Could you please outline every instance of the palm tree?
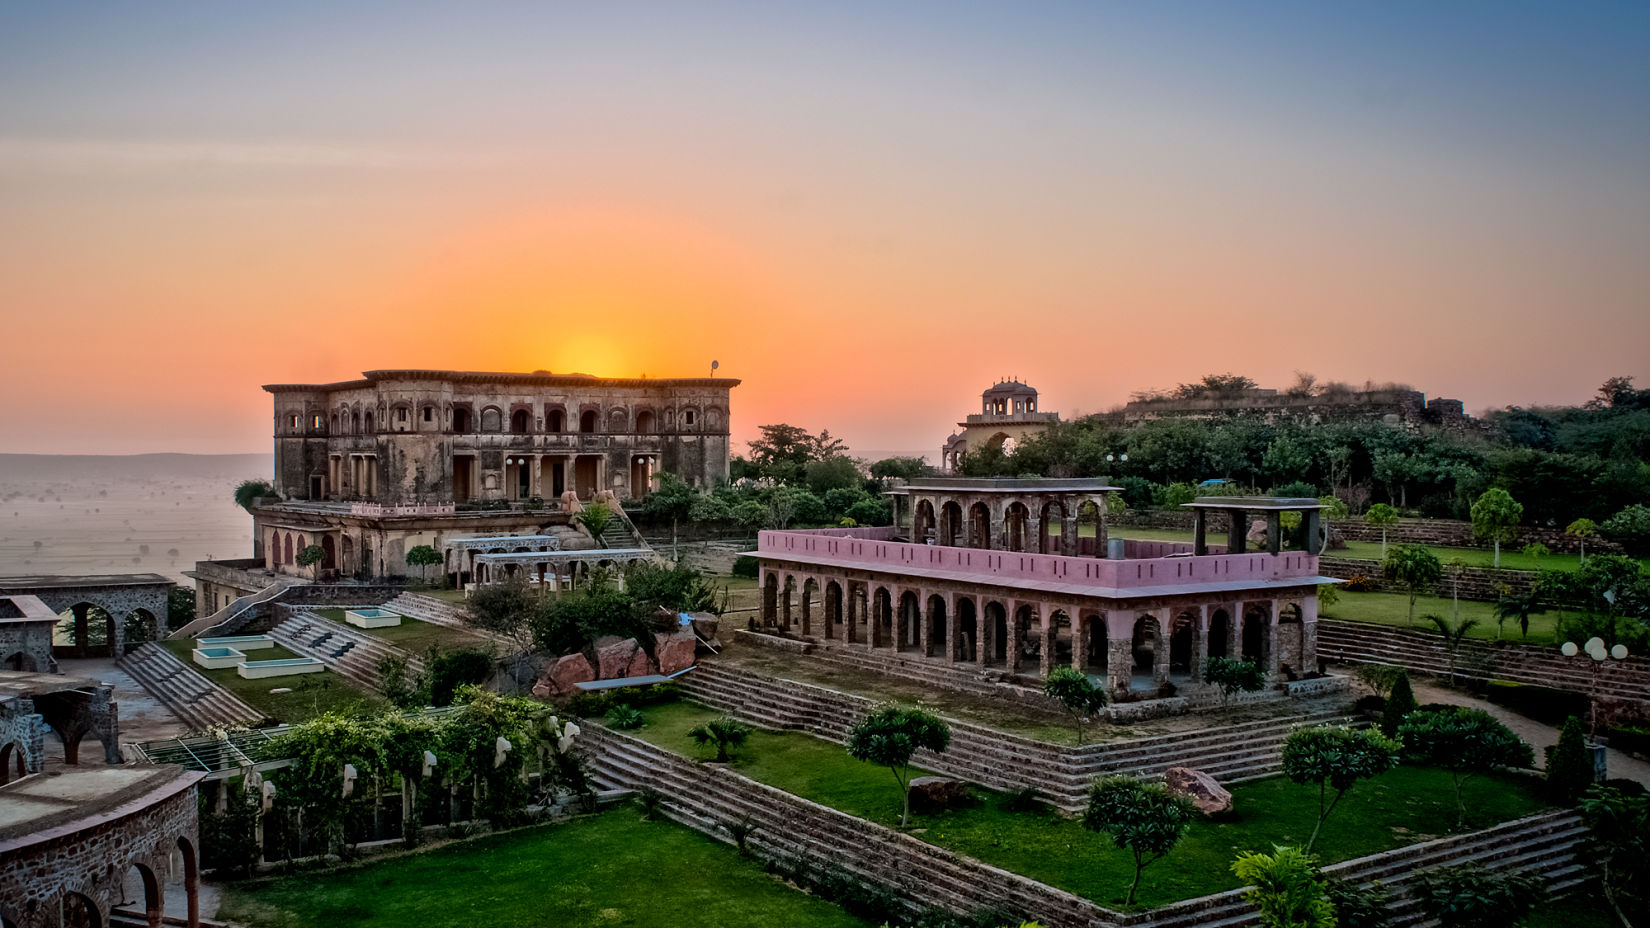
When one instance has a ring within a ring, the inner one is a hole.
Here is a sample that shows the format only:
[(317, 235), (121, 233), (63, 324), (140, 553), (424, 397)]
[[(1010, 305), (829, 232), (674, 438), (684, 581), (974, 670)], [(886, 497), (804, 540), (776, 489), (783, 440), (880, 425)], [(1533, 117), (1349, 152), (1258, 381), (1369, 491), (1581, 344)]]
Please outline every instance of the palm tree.
[(1495, 612), (1498, 622), (1498, 638), (1501, 638), (1501, 629), (1506, 620), (1516, 618), (1519, 622), (1522, 637), (1527, 638), (1531, 614), (1546, 611), (1535, 591), (1523, 595), (1509, 594), (1501, 596), (1495, 604)]
[(250, 513), (259, 498), (278, 495), (274, 487), (267, 481), (259, 479), (246, 479), (236, 486), (233, 495), (235, 504)]
[(600, 547), (607, 547), (606, 542), (603, 537), (603, 533), (614, 517), (613, 511), (603, 502), (596, 501), (586, 506), (572, 518), (590, 534)]
[(1468, 632), (1478, 624), (1476, 619), (1465, 619), (1452, 625), (1442, 617), (1434, 614), (1428, 614), (1423, 617), (1430, 620), (1444, 638), (1449, 652), (1448, 679), (1453, 686), (1454, 680), (1454, 671), (1458, 649)]

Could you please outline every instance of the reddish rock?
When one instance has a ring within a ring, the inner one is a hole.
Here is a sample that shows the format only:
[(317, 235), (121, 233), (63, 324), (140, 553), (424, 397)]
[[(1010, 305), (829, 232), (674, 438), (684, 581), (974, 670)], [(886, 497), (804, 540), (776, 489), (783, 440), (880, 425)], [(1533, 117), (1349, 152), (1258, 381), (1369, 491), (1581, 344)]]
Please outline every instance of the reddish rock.
[(1181, 767), (1171, 767), (1165, 773), (1165, 783), (1171, 793), (1191, 798), (1198, 811), (1207, 816), (1230, 812), (1232, 808), (1232, 795), (1209, 774), (1191, 768)]
[(652, 659), (645, 651), (638, 647), (633, 655), (625, 674), (626, 677), (638, 677), (656, 674), (657, 668)]
[(541, 697), (566, 695), (575, 692), (577, 683), (588, 682), (597, 679), (589, 662), (583, 654), (571, 654), (559, 658), (548, 667), (546, 672), (534, 685), (533, 692)]
[(692, 630), (712, 647), (720, 649), (721, 645), (717, 637), (719, 626), (719, 617), (709, 613), (690, 613)]
[(638, 648), (637, 642), (632, 638), (619, 639), (613, 636), (606, 636), (596, 639), (592, 646), (597, 679), (605, 680), (621, 678), (627, 676), (634, 655)]
[(927, 814), (968, 804), (971, 800), (969, 785), (961, 780), (935, 776), (925, 776), (912, 779), (909, 784), (911, 810), (919, 814)]
[(696, 638), (691, 630), (684, 628), (668, 635), (661, 635), (656, 638), (655, 649), (658, 660), (658, 669), (661, 674), (670, 675), (694, 665), (696, 653)]

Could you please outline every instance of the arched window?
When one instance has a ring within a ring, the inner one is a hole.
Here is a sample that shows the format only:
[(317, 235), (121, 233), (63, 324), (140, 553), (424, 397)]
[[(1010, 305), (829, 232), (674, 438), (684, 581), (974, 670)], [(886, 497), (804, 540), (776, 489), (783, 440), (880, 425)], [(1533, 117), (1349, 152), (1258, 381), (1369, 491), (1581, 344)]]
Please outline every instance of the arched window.
[(467, 406), (454, 407), (453, 414), (453, 432), (458, 433), (469, 433), (474, 431), (471, 410)]
[(511, 414), (510, 423), (510, 432), (518, 434), (524, 434), (529, 432), (531, 423), (529, 414), (526, 410), (518, 409)]
[(555, 408), (548, 411), (546, 419), (547, 426), (547, 431), (554, 433), (562, 433), (565, 429), (565, 416), (563, 410), (559, 408)]
[(502, 414), (498, 408), (489, 406), (483, 409), (481, 416), (481, 432), (497, 432), (501, 430)]
[(656, 421), (655, 414), (650, 410), (643, 409), (636, 414), (635, 430), (637, 434), (653, 434), (656, 430)]
[(366, 434), (375, 434), (374, 413), (370, 410), (365, 413), (364, 425)]
[(362, 425), (361, 414), (359, 410), (355, 410), (352, 414), (351, 434), (360, 434)]
[(597, 431), (598, 419), (598, 415), (596, 411), (592, 410), (585, 410), (580, 417), (580, 432), (591, 433)]
[(683, 410), (682, 417), (683, 425), (686, 427), (692, 427), (695, 423), (695, 413), (693, 409)]

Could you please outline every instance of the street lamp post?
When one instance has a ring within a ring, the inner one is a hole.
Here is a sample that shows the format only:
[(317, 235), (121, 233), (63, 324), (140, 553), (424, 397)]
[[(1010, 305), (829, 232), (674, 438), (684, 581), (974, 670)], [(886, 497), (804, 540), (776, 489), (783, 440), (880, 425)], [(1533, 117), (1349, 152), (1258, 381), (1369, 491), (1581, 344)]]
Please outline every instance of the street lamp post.
[(1596, 636), (1579, 645), (1572, 641), (1565, 642), (1560, 649), (1563, 656), (1573, 658), (1584, 653), (1589, 659), (1590, 682), (1589, 693), (1589, 741), (1598, 780), (1604, 779), (1605, 763), (1605, 750), (1597, 741), (1599, 689), (1599, 677), (1606, 660), (1624, 661), (1628, 656), (1628, 650), (1625, 645), (1620, 644), (1607, 648), (1602, 638)]

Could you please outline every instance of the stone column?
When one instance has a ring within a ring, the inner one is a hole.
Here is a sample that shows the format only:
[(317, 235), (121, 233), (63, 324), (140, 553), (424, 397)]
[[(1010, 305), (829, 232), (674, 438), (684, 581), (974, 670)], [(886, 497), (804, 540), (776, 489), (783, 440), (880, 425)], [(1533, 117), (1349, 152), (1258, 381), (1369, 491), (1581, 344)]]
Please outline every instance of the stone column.
[(801, 600), (800, 606), (801, 612), (801, 633), (804, 638), (812, 635), (812, 624), (811, 619), (812, 603), (806, 592), (808, 582), (810, 578), (804, 576), (799, 583), (798, 594)]
[(1020, 604), (1018, 600), (1011, 599), (1006, 602), (1007, 614), (1006, 619), (1007, 645), (1005, 649), (1007, 667), (1010, 673), (1018, 673), (1020, 669), (1021, 638), (1018, 620), (1018, 615)]
[(915, 618), (918, 624), (918, 647), (919, 653), (926, 657), (931, 655), (931, 634), (930, 623), (926, 614), (929, 607), (929, 591), (925, 588), (918, 588), (917, 593), (917, 607), (915, 611)]
[(1265, 600), (1268, 611), (1264, 628), (1261, 664), (1270, 682), (1279, 675), (1279, 655), (1277, 646), (1278, 624), (1280, 605), (1278, 600)]
[(1227, 604), (1229, 619), (1226, 631), (1226, 653), (1229, 658), (1237, 659), (1241, 658), (1241, 631), (1243, 620), (1243, 604), (1241, 600)]
[(1203, 556), (1207, 554), (1206, 531), (1206, 519), (1207, 511), (1201, 508), (1194, 509), (1194, 556)]
[[(1132, 651), (1132, 622), (1129, 617), (1134, 613), (1127, 613), (1114, 624), (1111, 613), (1106, 613), (1107, 644), (1107, 676), (1108, 688), (1114, 698), (1127, 694), (1131, 688), (1133, 658)], [(1125, 626), (1120, 629), (1116, 625)]]
[(1107, 504), (1109, 500), (1109, 493), (1099, 495), (1096, 501), (1098, 514), (1096, 535), (1097, 539), (1096, 558), (1107, 558), (1108, 536), (1108, 519)]
[(1167, 606), (1153, 611), (1158, 624), (1158, 634), (1153, 653), (1153, 681), (1159, 686), (1169, 682), (1170, 666), (1170, 644), (1173, 610)]
[(1092, 641), (1094, 620), (1084, 618), (1080, 610), (1074, 614), (1072, 666), (1082, 672), (1087, 672), (1087, 657)]
[(1193, 682), (1202, 682), (1203, 666), (1208, 659), (1209, 647), (1210, 617), (1211, 607), (1206, 604), (1199, 606), (1196, 615), (1193, 634), (1191, 658), (1190, 677)]
[(1040, 610), (1041, 616), (1041, 623), (1039, 627), (1040, 644), (1039, 665), (1039, 674), (1046, 679), (1053, 667), (1054, 657), (1054, 643), (1056, 636), (1053, 617), (1054, 607), (1049, 604), (1043, 604)]
[(1228, 554), (1243, 554), (1246, 550), (1247, 522), (1242, 510), (1235, 509), (1226, 510), (1229, 522), (1228, 541)]
[(841, 612), (845, 629), (844, 640), (852, 645), (859, 643), (859, 634), (857, 610), (858, 598), (855, 594), (855, 586), (851, 580), (843, 584), (843, 602)]
[(1303, 673), (1314, 672), (1318, 670), (1317, 634), (1318, 602), (1315, 594), (1310, 594), (1304, 598), (1301, 604), (1302, 633), (1301, 662)]
[(1065, 556), (1077, 556), (1079, 552), (1079, 539), (1078, 510), (1081, 502), (1075, 502), (1073, 497), (1066, 497), (1062, 499), (1063, 514), (1061, 540), (1061, 553)]
[(983, 597), (976, 597), (977, 608), (976, 617), (976, 625), (977, 631), (975, 656), (977, 665), (982, 669), (988, 665), (992, 648), (995, 642), (994, 631), (985, 611), (985, 601)]
[(782, 582), (780, 588), (780, 626), (787, 631), (792, 627), (792, 597), (793, 591), (791, 587)]
[(1279, 511), (1274, 510), (1266, 513), (1265, 521), (1267, 529), (1267, 549), (1270, 554), (1277, 555), (1281, 553), (1281, 515)]

